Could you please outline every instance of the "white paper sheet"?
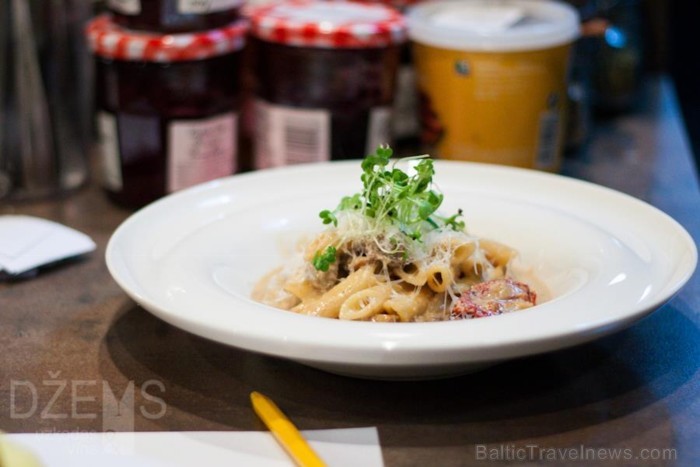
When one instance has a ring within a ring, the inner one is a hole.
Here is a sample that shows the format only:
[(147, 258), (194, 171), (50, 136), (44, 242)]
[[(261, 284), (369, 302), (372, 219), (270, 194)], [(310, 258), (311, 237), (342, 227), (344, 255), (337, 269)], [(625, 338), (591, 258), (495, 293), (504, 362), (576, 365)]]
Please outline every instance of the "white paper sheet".
[[(6, 440), (30, 450), (39, 458), (45, 467), (121, 467), (127, 465), (131, 467), (177, 467), (182, 466), (209, 467), (224, 466), (269, 467), (285, 467), (294, 465), (291, 460), (270, 432), (206, 432), (64, 433), (5, 434)], [(323, 460), (331, 467), (383, 467), (383, 462), (377, 429), (373, 427), (362, 428), (303, 431), (305, 437)]]
[(15, 215), (0, 216), (0, 270), (13, 275), (21, 274), (43, 265), (89, 252), (95, 249), (95, 244), (87, 235), (55, 222), (35, 217)]

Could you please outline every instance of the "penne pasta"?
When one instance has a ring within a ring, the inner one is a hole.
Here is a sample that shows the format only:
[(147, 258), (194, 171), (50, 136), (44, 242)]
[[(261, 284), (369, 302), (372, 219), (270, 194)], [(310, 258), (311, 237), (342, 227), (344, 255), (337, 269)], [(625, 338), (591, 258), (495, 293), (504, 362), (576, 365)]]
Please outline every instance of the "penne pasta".
[(366, 320), (381, 312), (384, 308), (384, 304), (391, 294), (391, 287), (385, 283), (361, 290), (348, 297), (341, 306), (339, 314), (339, 319), (354, 320)]
[(301, 302), (307, 302), (316, 299), (320, 296), (320, 292), (315, 286), (313, 282), (306, 280), (302, 281), (294, 282), (288, 282), (284, 285), (283, 289), (296, 297)]
[(494, 241), (486, 239), (483, 239), (479, 241), (481, 250), (483, 250), (486, 257), (495, 267), (505, 268), (508, 263), (513, 259), (517, 252), (512, 248)]
[(427, 279), (426, 284), (431, 290), (437, 293), (445, 292), (449, 286), (449, 285), (453, 283), (453, 274), (451, 268), (443, 264), (431, 264), (426, 271)]
[(456, 267), (461, 267), (461, 265), (467, 262), (472, 256), (476, 250), (477, 246), (475, 240), (470, 242), (464, 243), (458, 245), (454, 248), (451, 260), (451, 264)]
[(305, 302), (294, 308), (296, 312), (305, 314), (324, 317), (338, 318), (342, 304), (352, 295), (362, 290), (377, 284), (378, 282), (371, 267), (367, 266), (353, 273), (323, 294), (317, 299)]
[(410, 292), (396, 293), (384, 303), (384, 309), (390, 314), (398, 316), (400, 321), (405, 322), (415, 321), (415, 317), (424, 313), (433, 295), (432, 291), (427, 287), (421, 287), (418, 291)]
[(395, 268), (393, 272), (397, 276), (403, 281), (414, 286), (422, 286), (428, 281), (428, 274), (425, 268), (420, 263), (412, 262), (400, 267)]

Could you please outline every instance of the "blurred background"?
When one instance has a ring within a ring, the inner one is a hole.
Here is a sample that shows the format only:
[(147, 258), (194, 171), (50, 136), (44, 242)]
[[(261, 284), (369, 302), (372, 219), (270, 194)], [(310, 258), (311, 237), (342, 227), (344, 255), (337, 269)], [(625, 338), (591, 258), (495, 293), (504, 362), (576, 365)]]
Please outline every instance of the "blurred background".
[[(599, 93), (593, 106), (594, 118), (605, 118), (632, 108), (639, 84), (648, 74), (668, 74), (675, 85), (689, 138), (696, 161), (696, 166), (700, 166), (700, 65), (697, 34), (700, 3), (692, 0), (563, 0), (578, 9), (583, 20), (601, 18), (609, 20), (612, 25), (621, 28), (628, 39), (622, 46), (612, 37), (596, 36), (578, 50), (578, 58), (587, 72), (597, 76), (596, 84)], [(106, 11), (105, 0), (93, 0), (92, 10), (97, 13)], [(397, 0), (396, 4), (410, 4), (414, 2)]]
[(697, 47), (697, 19), (700, 14), (700, 3), (689, 0), (610, 0), (593, 3), (628, 11), (637, 10), (633, 15), (638, 15), (639, 23), (638, 27), (641, 34), (639, 45), (643, 52), (642, 76), (652, 73), (667, 73), (675, 85), (686, 128), (696, 162), (696, 168), (700, 159), (700, 64)]
[[(56, 189), (72, 189), (84, 183), (90, 174), (84, 155), (97, 130), (91, 113), (94, 108), (92, 58), (86, 45), (83, 30), (88, 20), (108, 8), (104, 0), (60, 0), (49, 2), (37, 0), (3, 0), (0, 11), (0, 198), (14, 188), (15, 197), (49, 193)], [(584, 36), (575, 43), (569, 89), (570, 117), (566, 134), (565, 157), (574, 157), (585, 144), (591, 128), (597, 122), (632, 111), (639, 102), (640, 91), (647, 76), (665, 74), (675, 83), (684, 120), (696, 162), (700, 162), (700, 63), (696, 49), (696, 23), (700, 9), (698, 2), (679, 0), (566, 0), (581, 16)], [(401, 9), (413, 1), (384, 2)], [(416, 143), (407, 138), (408, 147)]]
[(700, 3), (688, 0), (671, 0), (667, 2), (657, 1), (657, 10), (653, 12), (666, 10), (659, 19), (652, 21), (662, 23), (659, 27), (660, 40), (664, 45), (657, 53), (659, 62), (658, 68), (668, 70), (675, 82), (686, 126), (691, 143), (697, 166), (700, 161), (700, 65), (698, 49), (697, 26), (696, 22), (700, 14)]

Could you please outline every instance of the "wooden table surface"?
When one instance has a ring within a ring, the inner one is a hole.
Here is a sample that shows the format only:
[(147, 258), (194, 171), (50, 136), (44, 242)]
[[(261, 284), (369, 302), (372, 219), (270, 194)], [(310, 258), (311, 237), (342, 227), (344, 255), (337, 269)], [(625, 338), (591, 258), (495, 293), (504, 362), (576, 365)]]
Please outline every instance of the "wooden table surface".
[[(64, 432), (218, 430), (260, 430), (264, 428), (250, 408), (249, 393), (254, 389), (270, 395), (302, 429), (315, 429), (377, 426), (386, 466), (468, 465), (494, 463), (523, 465), (544, 463), (586, 465), (615, 465), (614, 455), (631, 458), (627, 465), (700, 465), (700, 281), (697, 274), (667, 305), (628, 329), (589, 344), (505, 363), (481, 372), (445, 380), (418, 382), (382, 382), (347, 378), (213, 343), (161, 322), (130, 300), (110, 277), (104, 262), (104, 249), (112, 232), (131, 212), (115, 206), (93, 185), (59, 200), (0, 205), (0, 214), (27, 214), (52, 219), (87, 233), (97, 244), (97, 250), (86, 259), (52, 268), (29, 280), (0, 283), (0, 428), (8, 432)], [(589, 145), (580, 154), (568, 157), (563, 172), (632, 194), (647, 201), (676, 218), (698, 240), (700, 236), (700, 196), (698, 180), (671, 84), (663, 79), (652, 79), (639, 110), (598, 124)], [(119, 416), (106, 413), (115, 399), (129, 402), (132, 409)], [(551, 460), (553, 455), (565, 455), (566, 462)], [(576, 450), (588, 460), (576, 459)]]

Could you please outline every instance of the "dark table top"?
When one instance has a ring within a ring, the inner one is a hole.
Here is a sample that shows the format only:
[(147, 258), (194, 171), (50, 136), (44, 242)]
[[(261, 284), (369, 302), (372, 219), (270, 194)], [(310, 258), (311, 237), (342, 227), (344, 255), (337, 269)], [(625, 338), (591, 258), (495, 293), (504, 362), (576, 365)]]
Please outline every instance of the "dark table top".
[[(131, 301), (110, 277), (103, 260), (105, 247), (112, 232), (131, 212), (112, 205), (97, 188), (91, 185), (62, 199), (0, 205), (0, 214), (27, 214), (52, 219), (87, 233), (97, 244), (97, 250), (84, 260), (49, 269), (31, 280), (0, 283), (0, 428), (8, 432), (152, 431), (259, 430), (264, 428), (250, 408), (249, 393), (254, 389), (270, 395), (302, 429), (315, 429), (377, 426), (386, 465), (473, 465), (487, 452), (505, 463), (540, 464), (539, 454), (552, 455), (553, 449), (575, 449), (587, 456), (584, 462), (569, 457), (567, 464), (587, 465), (616, 464), (611, 455), (632, 456), (631, 465), (700, 465), (700, 281), (697, 274), (668, 304), (628, 329), (586, 345), (512, 361), (472, 374), (444, 380), (416, 382), (382, 382), (347, 378), (210, 342), (160, 321)], [(588, 145), (578, 154), (567, 158), (563, 172), (632, 194), (655, 205), (677, 219), (697, 241), (700, 237), (700, 198), (698, 179), (671, 84), (663, 79), (652, 79), (645, 91), (643, 104), (631, 113), (598, 123)], [(112, 427), (103, 426), (105, 386), (119, 399), (133, 383), (134, 387), (133, 417), (113, 418)], [(164, 399), (165, 407), (153, 400), (150, 394)], [(525, 461), (513, 458), (526, 452)], [(591, 449), (617, 450), (592, 453)]]

